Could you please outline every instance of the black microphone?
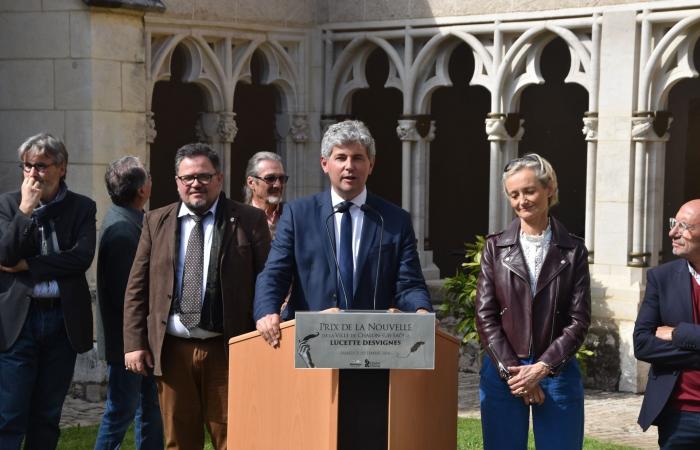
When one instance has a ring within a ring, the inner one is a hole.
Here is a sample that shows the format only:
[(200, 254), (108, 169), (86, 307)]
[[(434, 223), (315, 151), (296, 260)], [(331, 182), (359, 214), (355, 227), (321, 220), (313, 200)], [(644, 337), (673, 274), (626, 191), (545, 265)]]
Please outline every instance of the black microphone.
[(332, 212), (327, 216), (324, 222), (325, 228), (327, 233), (327, 237), (332, 250), (335, 264), (337, 271), (336, 275), (340, 282), (341, 287), (343, 294), (345, 298), (346, 306), (347, 311), (349, 303), (349, 298), (343, 282), (342, 276), (340, 276), (340, 270), (337, 253), (335, 249), (335, 243), (332, 238), (328, 224), (328, 220), (336, 214), (339, 213), (344, 213), (348, 211), (353, 204), (350, 202), (343, 202), (334, 208)]
[(381, 224), (379, 242), (379, 248), (377, 262), (377, 266), (375, 280), (375, 284), (373, 296), (373, 309), (376, 310), (376, 301), (378, 286), (380, 269), (381, 265), (381, 258), (383, 238), (384, 226), (384, 219), (381, 213), (380, 213), (374, 208), (365, 202), (361, 207), (361, 210), (366, 213), (371, 212), (377, 216), (380, 220)]

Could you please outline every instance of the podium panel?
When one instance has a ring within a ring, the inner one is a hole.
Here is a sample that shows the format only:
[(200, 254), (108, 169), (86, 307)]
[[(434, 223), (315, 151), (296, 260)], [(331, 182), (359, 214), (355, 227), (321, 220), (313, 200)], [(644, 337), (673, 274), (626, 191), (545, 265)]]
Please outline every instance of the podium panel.
[[(456, 449), (457, 417), (457, 380), (459, 340), (439, 330), (435, 338), (435, 370), (406, 370), (398, 369), (373, 371), (344, 369), (343, 374), (337, 369), (294, 369), (294, 320), (281, 324), (282, 336), (279, 347), (273, 350), (256, 331), (232, 338), (229, 342), (228, 450), (346, 450), (350, 448), (399, 450)], [(383, 415), (370, 429), (361, 422), (373, 413)]]
[(338, 400), (338, 370), (331, 369), (303, 370), (294, 370), (294, 322), (290, 321), (281, 325), (282, 337), (279, 348), (273, 350), (262, 338), (257, 331), (245, 334), (231, 339), (229, 349), (228, 431), (228, 450), (255, 450), (288, 449), (324, 450), (335, 449), (337, 444)]

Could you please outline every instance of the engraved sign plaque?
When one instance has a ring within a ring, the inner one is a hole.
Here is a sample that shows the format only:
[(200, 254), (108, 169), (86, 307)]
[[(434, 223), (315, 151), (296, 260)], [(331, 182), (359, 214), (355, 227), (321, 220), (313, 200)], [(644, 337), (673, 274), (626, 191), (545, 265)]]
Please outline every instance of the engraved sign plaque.
[(434, 369), (435, 339), (435, 314), (401, 313), (394, 313), (370, 311), (337, 312), (336, 313), (296, 312), (295, 345), (295, 368), (385, 369)]

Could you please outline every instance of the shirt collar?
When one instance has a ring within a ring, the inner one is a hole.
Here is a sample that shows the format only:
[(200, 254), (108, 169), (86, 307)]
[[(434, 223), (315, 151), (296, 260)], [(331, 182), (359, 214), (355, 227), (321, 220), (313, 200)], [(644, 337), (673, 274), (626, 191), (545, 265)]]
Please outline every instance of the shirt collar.
[(700, 274), (694, 269), (690, 263), (691, 262), (687, 262), (688, 268), (691, 275), (696, 281), (699, 285), (700, 283)]
[[(357, 196), (350, 200), (354, 205), (360, 207), (366, 202), (367, 196), (367, 190), (365, 186), (361, 193), (357, 195)], [(335, 209), (339, 204), (344, 202), (345, 200), (336, 193), (332, 187), (331, 190), (331, 197), (332, 205)]]
[[(185, 203), (183, 202), (180, 206), (178, 214), (178, 218), (189, 215), (194, 215), (197, 213), (195, 213), (189, 209)], [(215, 216), (216, 209), (218, 202), (219, 198), (217, 196), (217, 198), (210, 208), (207, 211), (204, 215), (205, 217), (207, 213), (211, 212), (213, 217), (214, 216)]]

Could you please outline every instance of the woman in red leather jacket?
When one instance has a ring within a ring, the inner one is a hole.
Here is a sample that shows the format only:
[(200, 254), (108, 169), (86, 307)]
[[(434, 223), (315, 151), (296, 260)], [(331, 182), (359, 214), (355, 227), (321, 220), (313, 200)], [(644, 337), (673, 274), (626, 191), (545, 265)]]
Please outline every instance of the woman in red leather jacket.
[(517, 218), (503, 231), (488, 236), (482, 256), (476, 298), (477, 327), (486, 353), (481, 371), (480, 388), (482, 427), (485, 449), (526, 449), (530, 409), (537, 449), (581, 449), (583, 444), (583, 387), (575, 353), (583, 342), (590, 323), (590, 281), (586, 249), (581, 239), (569, 234), (563, 224), (549, 214), (549, 209), (557, 203), (557, 177), (550, 163), (536, 154), (529, 154), (507, 163), (503, 175), (504, 189)]

